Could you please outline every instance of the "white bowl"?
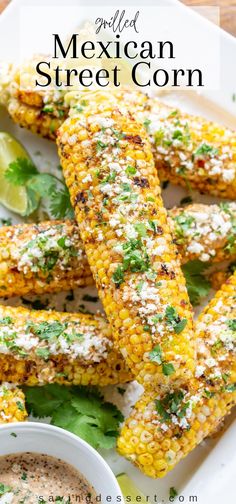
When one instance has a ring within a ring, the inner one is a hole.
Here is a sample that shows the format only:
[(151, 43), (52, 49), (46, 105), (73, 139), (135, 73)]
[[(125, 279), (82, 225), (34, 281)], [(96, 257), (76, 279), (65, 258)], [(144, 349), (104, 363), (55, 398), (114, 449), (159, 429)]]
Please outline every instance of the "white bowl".
[[(111, 502), (124, 504), (121, 495), (121, 490), (113, 473), (108, 465), (100, 455), (86, 442), (73, 434), (60, 428), (49, 425), (36, 422), (27, 422), (25, 423), (14, 423), (6, 425), (0, 427), (0, 456), (22, 452), (33, 452), (50, 455), (59, 458), (68, 463), (82, 473), (95, 490), (97, 495), (101, 496), (101, 503)], [(106, 496), (111, 496), (108, 500)]]

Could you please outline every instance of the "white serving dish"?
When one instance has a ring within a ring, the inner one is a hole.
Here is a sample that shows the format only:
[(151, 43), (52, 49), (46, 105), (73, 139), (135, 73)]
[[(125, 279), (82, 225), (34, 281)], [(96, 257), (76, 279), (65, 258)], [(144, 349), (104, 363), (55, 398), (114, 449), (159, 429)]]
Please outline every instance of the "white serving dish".
[[(228, 428), (220, 435), (204, 442), (197, 448), (171, 472), (164, 478), (160, 480), (152, 480), (142, 474), (127, 461), (122, 458), (113, 450), (101, 453), (115, 474), (126, 472), (145, 495), (150, 496), (150, 501), (159, 504), (169, 504), (169, 487), (174, 487), (178, 490), (179, 496), (175, 502), (196, 502), (200, 504), (222, 504), (222, 502), (233, 503), (235, 491), (234, 475), (235, 471), (235, 456), (233, 459), (236, 431), (236, 425), (233, 414), (227, 422)], [(190, 112), (198, 114), (232, 127), (236, 128), (236, 102), (231, 99), (236, 90), (236, 76), (235, 67), (236, 43), (235, 39), (193, 11), (191, 11), (175, 0), (149, 0), (148, 5), (174, 5), (187, 15), (188, 23), (191, 16), (198, 16), (202, 27), (202, 31), (206, 32), (209, 38), (217, 31), (219, 32), (221, 48), (221, 70), (222, 82), (221, 89), (212, 92), (204, 90), (197, 94), (191, 91), (163, 92), (161, 98)], [(48, 141), (40, 138), (14, 125), (5, 112), (0, 110), (0, 130), (5, 130), (14, 135), (25, 145), (38, 167), (46, 171), (53, 170), (58, 164), (58, 158), (55, 145)], [(0, 18), (0, 59), (8, 59), (12, 57), (17, 49), (18, 39), (17, 26), (20, 6), (25, 4), (38, 5), (37, 0), (13, 0)], [(115, 401), (126, 412), (130, 396), (133, 401), (137, 393), (135, 385), (131, 385), (122, 398), (113, 387), (109, 387), (105, 398)], [(90, 13), (95, 0), (72, 0), (68, 2), (64, 0), (41, 0), (40, 5), (54, 5), (57, 18), (61, 15), (59, 5), (87, 4)], [(182, 188), (170, 186), (164, 192), (164, 199), (167, 207), (178, 205), (180, 200), (186, 193)], [(76, 300), (67, 305), (72, 312), (82, 303), (91, 310), (97, 310), (98, 304), (87, 303), (83, 301), (83, 296), (86, 292), (94, 295), (94, 290), (87, 288), (76, 291)], [(50, 295), (50, 306), (62, 309), (66, 297), (62, 295)], [(211, 203), (218, 200), (211, 197), (194, 193), (194, 201), (205, 203)], [(0, 217), (13, 217), (13, 223), (21, 220), (4, 209), (0, 207)], [(138, 0), (129, 0), (128, 5), (132, 5), (136, 8), (143, 3)], [(10, 304), (19, 304), (19, 300), (15, 299)], [(66, 21), (70, 30), (70, 17)], [(41, 152), (42, 156), (37, 156), (37, 151)], [(107, 3), (100, 1), (101, 6)], [(117, 5), (112, 1), (112, 5)]]
[(71, 465), (79, 471), (95, 489), (97, 496), (101, 496), (101, 503), (105, 504), (107, 495), (111, 496), (110, 503), (116, 504), (118, 495), (121, 499), (122, 504), (122, 499), (120, 489), (116, 479), (110, 468), (103, 458), (87, 443), (73, 434), (60, 428), (45, 424), (33, 422), (27, 422), (23, 423), (10, 424), (0, 427), (0, 456), (24, 452), (31, 452), (49, 455), (60, 459)]

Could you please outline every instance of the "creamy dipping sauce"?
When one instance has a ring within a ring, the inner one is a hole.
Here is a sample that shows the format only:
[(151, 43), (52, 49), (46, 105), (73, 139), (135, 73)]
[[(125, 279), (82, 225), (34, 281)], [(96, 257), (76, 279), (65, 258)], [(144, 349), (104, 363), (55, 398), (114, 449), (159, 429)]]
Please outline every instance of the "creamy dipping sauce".
[(95, 503), (96, 494), (94, 489), (81, 473), (70, 465), (59, 459), (43, 454), (25, 452), (17, 454), (0, 456), (0, 504), (44, 504), (50, 502), (56, 502), (57, 504), (82, 503)]

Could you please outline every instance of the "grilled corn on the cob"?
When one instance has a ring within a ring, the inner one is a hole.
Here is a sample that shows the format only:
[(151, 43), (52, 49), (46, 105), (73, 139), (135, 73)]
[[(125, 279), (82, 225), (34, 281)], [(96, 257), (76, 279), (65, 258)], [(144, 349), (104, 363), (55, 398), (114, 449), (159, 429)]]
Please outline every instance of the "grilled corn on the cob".
[[(146, 126), (152, 142), (154, 158), (159, 175), (162, 180), (169, 180), (175, 184), (194, 188), (207, 193), (233, 199), (236, 195), (236, 132), (197, 116), (192, 116), (161, 102), (155, 98), (149, 98), (143, 94), (128, 87), (113, 91), (121, 105), (123, 104), (134, 114), (136, 119)], [(56, 90), (36, 92), (32, 89), (30, 74), (33, 65), (29, 62), (24, 69), (23, 75), (28, 77), (29, 82), (26, 89), (22, 89), (20, 78), (23, 69), (16, 69), (10, 84), (8, 91), (9, 98), (7, 106), (10, 114), (14, 121), (36, 133), (38, 133), (51, 139), (55, 139), (57, 129), (67, 116), (69, 112), (66, 92)], [(84, 106), (80, 102), (78, 110), (83, 110)], [(86, 92), (84, 100), (80, 100), (86, 104)], [(6, 96), (6, 84), (4, 88)]]
[(62, 125), (58, 135), (59, 152), (66, 182), (68, 186), (88, 260), (116, 342), (128, 364), (139, 380), (147, 386), (166, 383), (177, 380), (185, 381), (194, 373), (195, 346), (192, 328), (192, 313), (182, 272), (179, 259), (170, 234), (166, 211), (161, 200), (159, 183), (153, 160), (150, 144), (146, 132), (128, 113), (124, 114), (117, 107), (117, 102), (105, 94), (103, 99), (99, 92), (91, 99), (88, 114), (81, 117), (71, 117)]
[(127, 369), (121, 355), (114, 350), (109, 327), (106, 321), (102, 316), (98, 316), (40, 311), (33, 311), (23, 308), (0, 306), (0, 381), (6, 381), (16, 383), (25, 383), (29, 385), (56, 382), (61, 384), (88, 385), (97, 385), (101, 386), (126, 382), (132, 379), (131, 374)]
[(72, 289), (78, 286), (85, 286), (93, 283), (93, 279), (78, 233), (78, 228), (74, 221), (50, 221), (45, 223), (35, 224), (23, 224), (7, 227), (0, 228), (0, 295), (9, 297), (15, 295), (24, 295), (30, 292), (38, 294), (46, 292), (52, 292)]
[(156, 392), (145, 393), (138, 402), (122, 430), (118, 443), (118, 451), (130, 460), (149, 476), (154, 477), (162, 477), (170, 470), (198, 444), (207, 436), (213, 433), (218, 425), (236, 402), (236, 370), (235, 347), (236, 313), (236, 272), (221, 289), (200, 316), (196, 324), (196, 331), (198, 339), (198, 352), (195, 378), (186, 386), (171, 389), (158, 395)]
[(220, 392), (212, 396), (202, 381), (195, 383), (195, 387), (188, 387), (173, 389), (166, 393), (158, 394), (154, 392), (146, 392), (137, 403), (131, 415), (122, 430), (118, 442), (118, 452), (136, 465), (146, 475), (155, 478), (163, 477), (171, 470), (206, 437), (211, 435), (236, 403), (236, 392)]
[[(0, 228), (0, 296), (9, 297), (15, 295), (24, 295), (31, 293), (55, 292), (72, 289), (78, 286), (85, 286), (93, 283), (92, 273), (89, 267), (82, 242), (78, 234), (78, 228), (74, 221), (50, 221), (37, 224), (22, 224)], [(199, 259), (203, 261), (212, 261), (216, 262), (228, 259), (234, 259), (236, 255), (235, 241), (236, 235), (236, 204), (232, 202), (223, 205), (213, 205), (209, 206), (196, 204), (183, 208), (175, 208), (168, 211), (168, 218), (174, 240), (181, 255), (181, 262), (185, 263), (190, 260)]]
[(0, 424), (5, 423), (24, 421), (27, 417), (27, 413), (25, 407), (25, 400), (23, 392), (15, 386), (11, 384), (7, 383), (2, 383), (0, 386)]
[(236, 132), (197, 116), (192, 116), (172, 107), (167, 106), (154, 98), (150, 103), (150, 109), (148, 113), (148, 130), (153, 143), (154, 158), (159, 175), (162, 180), (168, 180), (175, 184), (193, 188), (205, 193), (235, 200), (236, 194)]

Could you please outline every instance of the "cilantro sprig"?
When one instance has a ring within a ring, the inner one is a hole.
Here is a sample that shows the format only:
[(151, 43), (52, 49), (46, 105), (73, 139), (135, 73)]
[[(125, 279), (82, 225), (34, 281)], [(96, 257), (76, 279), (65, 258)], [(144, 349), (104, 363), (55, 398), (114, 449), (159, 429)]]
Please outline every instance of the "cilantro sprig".
[(64, 182), (54, 175), (47, 173), (40, 173), (37, 168), (30, 159), (22, 158), (17, 158), (14, 162), (10, 163), (5, 173), (5, 177), (9, 183), (15, 186), (25, 186), (26, 188), (28, 201), (27, 215), (29, 215), (38, 208), (41, 198), (46, 199), (49, 205), (49, 210), (53, 217), (61, 219), (73, 217), (73, 210), (70, 203), (70, 199), (68, 190)]
[(122, 414), (115, 405), (104, 401), (102, 394), (94, 387), (77, 387), (73, 386), (69, 387), (56, 384), (51, 384), (40, 387), (23, 387), (26, 398), (27, 411), (38, 418), (51, 417), (51, 424), (65, 429), (77, 435), (86, 441), (95, 448), (109, 449), (115, 446), (120, 424), (124, 419)]
[(186, 280), (186, 284), (191, 304), (194, 306), (196, 306), (200, 304), (202, 298), (206, 297), (210, 291), (211, 285), (209, 281), (204, 274), (209, 265), (208, 263), (204, 263), (198, 260), (189, 261), (189, 262), (182, 266), (182, 270), (184, 274)]

